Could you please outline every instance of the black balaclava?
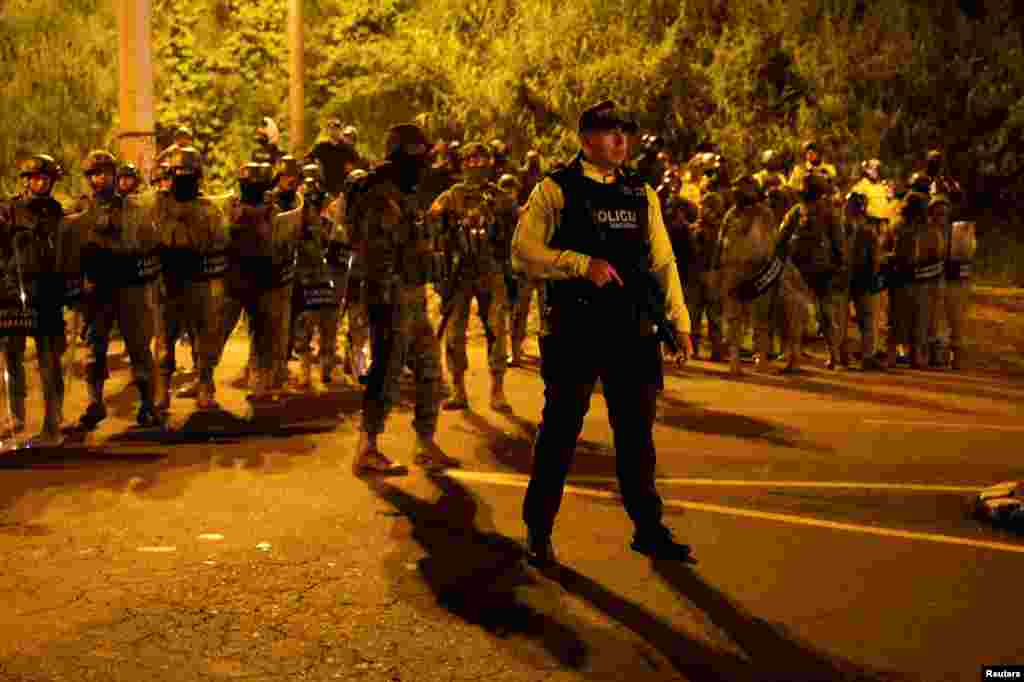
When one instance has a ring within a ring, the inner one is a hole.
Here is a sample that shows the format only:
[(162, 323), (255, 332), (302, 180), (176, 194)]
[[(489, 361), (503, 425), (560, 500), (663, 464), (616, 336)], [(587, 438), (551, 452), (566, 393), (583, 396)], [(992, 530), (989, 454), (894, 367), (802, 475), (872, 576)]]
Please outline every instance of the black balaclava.
[(180, 202), (185, 202), (193, 200), (197, 198), (199, 194), (199, 177), (195, 174), (182, 174), (172, 176), (171, 191), (175, 199)]
[(269, 185), (263, 183), (241, 182), (239, 183), (241, 203), (248, 205), (258, 207), (265, 205), (265, 194), (270, 189)]

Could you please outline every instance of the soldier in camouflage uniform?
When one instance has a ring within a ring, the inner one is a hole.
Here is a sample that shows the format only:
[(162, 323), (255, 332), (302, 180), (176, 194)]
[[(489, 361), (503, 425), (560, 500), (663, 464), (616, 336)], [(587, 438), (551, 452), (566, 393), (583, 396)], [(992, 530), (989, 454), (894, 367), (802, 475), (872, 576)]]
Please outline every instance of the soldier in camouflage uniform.
[[(850, 299), (853, 304), (861, 337), (862, 371), (876, 371), (883, 368), (876, 357), (879, 301), (879, 287), (878, 276), (881, 260), (881, 220), (868, 214), (871, 198), (858, 192), (851, 192), (846, 198), (845, 221), (845, 231), (850, 259)], [(841, 360), (848, 361), (848, 346), (847, 331), (849, 316), (844, 314), (841, 319), (843, 347)]]
[(168, 157), (171, 180), (171, 191), (157, 193), (151, 215), (159, 233), (162, 268), (162, 311), (163, 328), (158, 335), (160, 374), (157, 408), (163, 411), (169, 410), (171, 380), (176, 369), (175, 353), (177, 342), (188, 328), (195, 330), (196, 360), (198, 364), (198, 385), (196, 403), (201, 410), (218, 408), (215, 398), (214, 371), (220, 350), (223, 331), (224, 284), (223, 277), (227, 269), (226, 243), (227, 237), (223, 212), (212, 200), (200, 196), (202, 165), (199, 151), (191, 147), (175, 149)]
[(280, 332), (283, 296), (279, 291), (291, 277), (291, 266), (283, 267), (279, 259), (275, 262), (275, 242), (287, 240), (296, 228), (298, 211), (282, 212), (269, 202), (269, 191), (273, 185), (274, 170), (268, 163), (248, 162), (239, 169), (239, 196), (231, 200), (227, 207), (229, 223), (229, 268), (226, 279), (228, 297), (225, 306), (225, 323), (222, 346), (230, 336), (244, 310), (248, 319), (250, 341), (249, 362), (242, 379), (252, 389), (251, 400), (268, 398), (274, 385), (275, 372), (279, 373), (281, 336)]
[[(15, 434), (24, 431), (26, 418), (25, 333), (34, 337), (45, 406), (43, 430), (33, 441), (38, 446), (56, 446), (64, 442), (60, 430), (63, 419), (64, 384), (61, 359), (66, 347), (63, 313), (66, 292), (65, 279), (80, 272), (77, 231), (64, 224), (62, 207), (51, 195), (54, 183), (63, 175), (60, 166), (48, 155), (36, 154), (20, 163), (20, 176), (24, 183), (24, 191), (8, 203), (0, 205), (0, 270), (3, 274), (3, 298), (8, 301), (4, 312), (30, 312), (31, 325), (5, 339), (4, 352), (9, 376), (7, 387), (14, 423), (10, 426)], [(5, 328), (16, 320), (4, 319)]]
[(791, 209), (780, 226), (780, 239), (785, 243), (792, 261), (813, 293), (819, 307), (829, 352), (826, 368), (835, 369), (840, 365), (841, 317), (847, 314), (846, 284), (849, 276), (846, 244), (841, 225), (834, 212), (831, 200), (832, 187), (827, 178), (817, 173), (809, 173), (802, 177), (801, 201)]
[(358, 169), (349, 173), (344, 191), (332, 203), (328, 210), (328, 217), (333, 220), (335, 233), (328, 247), (328, 261), (337, 278), (346, 284), (337, 292), (343, 306), (338, 318), (343, 318), (346, 325), (345, 344), (345, 367), (355, 381), (364, 380), (370, 366), (370, 354), (368, 348), (370, 339), (368, 313), (362, 293), (365, 276), (365, 265), (352, 240), (352, 232), (348, 216), (349, 197), (352, 191), (367, 175), (366, 170)]
[[(744, 334), (752, 323), (755, 327), (755, 349), (761, 357), (766, 357), (770, 351), (771, 329), (771, 315), (770, 300), (759, 295), (755, 296), (744, 291), (744, 284), (772, 274), (776, 279), (781, 273), (781, 264), (769, 273), (764, 268), (771, 265), (775, 247), (775, 227), (772, 212), (761, 200), (760, 185), (752, 175), (738, 178), (732, 190), (737, 203), (724, 215), (716, 260), (717, 267), (721, 272), (721, 288), (720, 293), (727, 330), (730, 370), (733, 376), (741, 376), (740, 359), (740, 347)], [(770, 303), (767, 307), (759, 304), (762, 300)]]
[[(95, 190), (92, 205), (74, 218), (79, 227), (81, 242), (81, 263), (85, 293), (82, 306), (86, 323), (89, 354), (86, 366), (86, 378), (89, 403), (79, 421), (81, 428), (93, 430), (107, 415), (104, 399), (104, 384), (109, 375), (107, 361), (110, 336), (115, 322), (120, 328), (131, 363), (133, 379), (140, 395), (140, 405), (136, 418), (139, 426), (150, 427), (158, 425), (159, 419), (154, 407), (154, 361), (151, 344), (153, 338), (157, 299), (156, 280), (159, 275), (158, 236), (144, 206), (137, 201), (113, 192), (116, 161), (109, 152), (98, 150), (90, 153), (82, 166)], [(103, 178), (102, 182), (95, 182), (96, 175)]]
[(275, 165), (275, 188), (271, 193), (270, 201), (277, 211), (296, 216), (294, 223), (289, 222), (288, 233), (274, 239), (272, 246), (274, 264), (280, 268), (278, 280), (282, 285), (275, 288), (273, 294), (273, 320), (274, 330), (279, 336), (276, 342), (276, 364), (271, 387), (274, 393), (284, 391), (289, 378), (288, 364), (293, 348), (295, 321), (295, 266), (302, 226), (302, 211), (304, 203), (299, 191), (302, 175), (298, 160), (293, 155), (283, 155)]
[(945, 237), (937, 216), (929, 221), (928, 195), (912, 191), (906, 198), (901, 222), (896, 229), (894, 258), (900, 281), (891, 292), (894, 333), (888, 340), (889, 346), (886, 361), (889, 366), (894, 365), (897, 343), (910, 346), (910, 366), (918, 370), (928, 366), (927, 349), (931, 304), (935, 297), (934, 290), (942, 285), (944, 275)]
[(139, 193), (141, 186), (141, 177), (137, 166), (133, 163), (129, 162), (125, 162), (118, 167), (117, 174), (117, 193), (123, 196), (129, 196)]
[(430, 470), (458, 464), (442, 453), (434, 441), (439, 410), (441, 369), (439, 346), (426, 308), (427, 284), (439, 262), (432, 250), (433, 241), (426, 218), (430, 197), (421, 194), (418, 185), (429, 161), (429, 144), (421, 129), (411, 123), (392, 127), (386, 139), (386, 161), (367, 176), (349, 197), (350, 207), (348, 215), (352, 241), (366, 266), (364, 293), (370, 322), (373, 362), (364, 392), (361, 431), (353, 466), (355, 474), (404, 475), (408, 469), (379, 450), (378, 437), (397, 398), (402, 370), (409, 363), (415, 375), (416, 403), (413, 425), (417, 435), (416, 461)]
[(446, 360), (453, 382), (454, 395), (445, 405), (445, 409), (467, 409), (469, 405), (464, 376), (468, 369), (467, 332), (471, 305), (474, 297), (487, 335), (489, 365), (492, 379), (491, 392), (491, 408), (506, 411), (509, 407), (503, 388), (506, 366), (506, 335), (504, 310), (507, 294), (503, 265), (509, 260), (509, 247), (517, 216), (517, 207), (514, 201), (486, 179), (494, 161), (488, 147), (479, 143), (470, 143), (463, 148), (463, 171), (465, 179), (437, 198), (431, 208), (431, 217), (444, 220), (447, 243), (453, 250), (452, 290), (447, 291), (446, 307), (451, 309), (451, 323), (446, 340)]
[(693, 330), (693, 358), (699, 358), (702, 322), (706, 314), (711, 348), (710, 361), (722, 362), (724, 349), (722, 322), (722, 305), (719, 293), (718, 273), (714, 270), (714, 259), (725, 209), (724, 202), (720, 194), (712, 193), (703, 197), (698, 210), (698, 220), (691, 225), (690, 261), (686, 264), (685, 298)]
[(303, 169), (303, 227), (298, 249), (296, 274), (301, 295), (295, 299), (301, 307), (296, 311), (295, 348), (301, 362), (300, 386), (308, 388), (311, 384), (311, 371), (313, 360), (312, 340), (315, 332), (319, 331), (319, 357), (322, 383), (327, 385), (332, 382), (337, 349), (338, 316), (339, 310), (334, 278), (326, 258), (328, 240), (332, 237), (333, 223), (324, 213), (327, 196), (323, 189), (319, 164), (307, 164)]

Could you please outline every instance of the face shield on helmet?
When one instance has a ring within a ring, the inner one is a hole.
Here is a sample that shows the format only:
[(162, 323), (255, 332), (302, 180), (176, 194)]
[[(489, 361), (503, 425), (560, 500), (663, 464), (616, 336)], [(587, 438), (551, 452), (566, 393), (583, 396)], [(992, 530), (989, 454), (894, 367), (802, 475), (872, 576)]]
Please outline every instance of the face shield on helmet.
[(167, 160), (171, 177), (171, 192), (177, 200), (183, 202), (193, 200), (198, 197), (200, 183), (202, 175), (202, 165), (201, 156), (198, 150), (192, 147), (185, 147), (174, 150)]
[(51, 156), (44, 154), (37, 154), (23, 160), (19, 164), (19, 175), (23, 181), (27, 190), (35, 196), (40, 197), (50, 196), (54, 185), (63, 176), (63, 168)]
[(259, 206), (265, 204), (265, 195), (272, 188), (274, 179), (274, 170), (270, 164), (259, 162), (250, 162), (243, 165), (239, 170), (238, 180), (241, 199), (243, 203), (254, 206)]

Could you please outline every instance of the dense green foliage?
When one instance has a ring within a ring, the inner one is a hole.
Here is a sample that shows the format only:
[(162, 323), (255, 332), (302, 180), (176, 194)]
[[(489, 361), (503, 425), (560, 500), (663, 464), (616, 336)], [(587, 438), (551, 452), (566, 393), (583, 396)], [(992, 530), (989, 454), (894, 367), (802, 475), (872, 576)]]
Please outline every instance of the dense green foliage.
[[(906, 172), (931, 144), (944, 144), (957, 172), (969, 187), (1019, 187), (1024, 177), (1024, 49), (1021, 31), (1006, 28), (1024, 25), (1024, 8), (1014, 0), (986, 0), (982, 16), (966, 16), (954, 0), (575, 0), (306, 0), (306, 133), (312, 139), (329, 115), (359, 125), (366, 153), (378, 153), (387, 126), (419, 116), (433, 136), (506, 137), (519, 156), (533, 143), (550, 155), (566, 155), (573, 149), (575, 120), (582, 108), (609, 94), (634, 112), (644, 126), (661, 131), (680, 155), (709, 139), (744, 166), (766, 144), (793, 151), (806, 135), (830, 142), (830, 155), (849, 172), (863, 157), (880, 156), (891, 174)], [(265, 114), (287, 129), (286, 0), (154, 0), (154, 34), (161, 143), (179, 122), (192, 125), (211, 165), (215, 185), (227, 180), (236, 161), (251, 152), (253, 130)], [(111, 0), (7, 0), (0, 24), (0, 79), (6, 96), (0, 99), (0, 155), (5, 189), (12, 189), (11, 161), (18, 154), (38, 147), (57, 151), (73, 170), (87, 148), (113, 141), (116, 130), (116, 24)]]

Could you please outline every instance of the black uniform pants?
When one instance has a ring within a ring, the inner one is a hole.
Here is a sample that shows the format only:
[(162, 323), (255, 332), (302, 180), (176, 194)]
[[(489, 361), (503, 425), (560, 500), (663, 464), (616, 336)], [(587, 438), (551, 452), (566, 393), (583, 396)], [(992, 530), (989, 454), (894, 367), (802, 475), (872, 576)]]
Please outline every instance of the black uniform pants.
[(601, 380), (615, 447), (617, 475), (625, 507), (638, 532), (656, 532), (661, 527), (662, 501), (655, 488), (656, 457), (653, 436), (657, 394), (661, 388), (663, 379), (659, 344), (654, 336), (620, 336), (614, 339), (595, 339), (591, 327), (589, 336), (582, 333), (552, 333), (540, 338), (541, 374), (545, 385), (542, 418), (534, 446), (532, 473), (523, 505), (523, 519), (530, 530), (539, 536), (551, 535), (578, 439), (596, 382)]

